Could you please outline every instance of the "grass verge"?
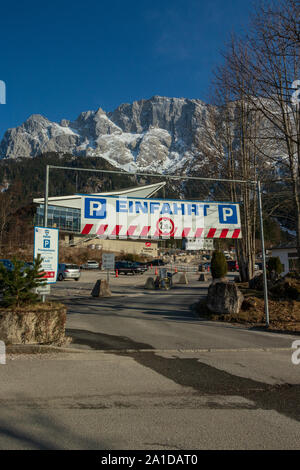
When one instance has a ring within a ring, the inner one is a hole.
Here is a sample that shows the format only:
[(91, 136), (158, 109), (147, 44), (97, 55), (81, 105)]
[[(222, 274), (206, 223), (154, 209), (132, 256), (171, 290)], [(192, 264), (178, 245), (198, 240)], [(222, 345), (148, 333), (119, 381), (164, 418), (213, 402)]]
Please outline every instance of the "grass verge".
[[(215, 314), (208, 309), (205, 298), (194, 305), (194, 310), (201, 318), (205, 318), (209, 320), (240, 324), (249, 327), (265, 327), (265, 322), (264, 301), (262, 292), (248, 289), (240, 285), (240, 289), (244, 296), (244, 301), (238, 314)], [(270, 321), (269, 330), (276, 331), (280, 331), (294, 333), (300, 332), (300, 302), (295, 300), (290, 300), (276, 299), (270, 295), (269, 304), (269, 315)]]

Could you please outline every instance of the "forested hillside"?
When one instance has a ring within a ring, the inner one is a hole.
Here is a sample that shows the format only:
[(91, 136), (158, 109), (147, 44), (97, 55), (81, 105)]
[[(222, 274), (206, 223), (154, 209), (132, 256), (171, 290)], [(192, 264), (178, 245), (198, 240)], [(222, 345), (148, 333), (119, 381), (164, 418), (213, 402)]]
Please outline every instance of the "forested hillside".
[[(44, 197), (45, 171), (46, 164), (81, 168), (117, 170), (104, 159), (97, 157), (75, 157), (71, 155), (59, 156), (53, 152), (30, 159), (4, 159), (0, 161), (0, 245), (8, 245), (18, 247), (26, 246), (32, 239), (32, 231), (35, 206), (32, 202), (34, 197)], [(50, 173), (49, 196), (57, 196), (77, 193), (102, 192), (146, 184), (150, 184), (162, 180), (168, 181), (165, 189), (156, 196), (161, 197), (194, 199), (207, 200), (230, 200), (230, 186), (224, 183), (210, 182), (202, 182), (190, 180), (169, 180), (167, 174), (163, 177), (155, 177), (133, 176), (103, 173), (91, 173), (51, 169)], [(266, 241), (274, 244), (292, 238), (287, 231), (282, 231), (278, 220), (288, 227), (293, 227), (293, 210), (290, 198), (286, 197), (282, 203), (282, 187), (274, 186), (272, 191), (270, 186), (268, 196), (264, 198)], [(198, 176), (207, 176), (206, 174), (202, 175), (194, 173)], [(257, 227), (257, 238), (259, 238), (259, 232)]]

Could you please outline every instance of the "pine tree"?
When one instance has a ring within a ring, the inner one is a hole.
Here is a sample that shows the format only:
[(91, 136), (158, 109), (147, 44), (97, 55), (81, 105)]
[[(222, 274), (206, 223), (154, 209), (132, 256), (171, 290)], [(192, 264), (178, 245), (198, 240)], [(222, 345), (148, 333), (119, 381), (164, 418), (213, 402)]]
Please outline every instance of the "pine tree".
[(42, 260), (39, 254), (35, 261), (33, 267), (25, 267), (25, 263), (14, 258), (12, 259), (13, 267), (12, 271), (7, 269), (0, 263), (0, 291), (3, 294), (2, 305), (6, 307), (12, 306), (19, 307), (25, 304), (35, 303), (39, 301), (39, 296), (33, 291), (40, 286), (45, 285), (45, 280), (41, 271), (41, 266)]
[(211, 265), (211, 271), (213, 279), (223, 278), (227, 273), (228, 269), (227, 262), (225, 256), (222, 252), (218, 251), (214, 251), (212, 256)]
[(267, 268), (268, 272), (276, 271), (274, 272), (279, 275), (280, 274), (283, 272), (283, 267), (282, 265), (279, 257), (270, 257), (267, 264)]

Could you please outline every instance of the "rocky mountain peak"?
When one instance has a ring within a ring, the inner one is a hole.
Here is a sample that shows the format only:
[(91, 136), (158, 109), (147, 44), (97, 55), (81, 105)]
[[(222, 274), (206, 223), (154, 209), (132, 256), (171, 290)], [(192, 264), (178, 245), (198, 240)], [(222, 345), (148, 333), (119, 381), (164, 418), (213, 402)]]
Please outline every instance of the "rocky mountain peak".
[(200, 100), (164, 97), (155, 95), (148, 100), (144, 99), (130, 103), (123, 103), (111, 112), (105, 112), (101, 107), (96, 111), (84, 111), (73, 121), (63, 119), (60, 123), (52, 122), (40, 115), (32, 115), (20, 126), (6, 132), (0, 144), (0, 157), (4, 158), (33, 157), (48, 151), (54, 151), (58, 153), (71, 153), (77, 155), (101, 156), (113, 164), (128, 170), (142, 169), (165, 172), (192, 165), (196, 157), (199, 162), (200, 153), (195, 146), (195, 142), (201, 140), (204, 124), (207, 119), (207, 105)]

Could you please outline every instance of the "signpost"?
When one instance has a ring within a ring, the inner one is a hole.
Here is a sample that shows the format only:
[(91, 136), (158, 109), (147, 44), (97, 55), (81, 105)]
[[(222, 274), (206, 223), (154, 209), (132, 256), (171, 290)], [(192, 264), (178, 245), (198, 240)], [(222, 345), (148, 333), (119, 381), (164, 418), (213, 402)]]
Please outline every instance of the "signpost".
[(54, 228), (37, 227), (37, 225), (34, 229), (34, 260), (39, 254), (42, 259), (42, 263), (41, 268), (44, 273), (44, 277), (46, 281), (48, 286), (48, 290), (46, 286), (40, 288), (42, 292), (39, 292), (42, 296), (45, 301), (45, 295), (50, 293), (50, 285), (56, 282), (58, 266), (58, 245), (59, 233), (58, 229)]
[(113, 253), (106, 253), (102, 254), (102, 268), (107, 270), (107, 280), (109, 283), (109, 271), (115, 269), (115, 254)]
[(35, 289), (36, 294), (43, 296), (48, 295), (50, 295), (50, 284), (45, 284), (44, 286), (40, 286)]
[(150, 199), (117, 197), (112, 196), (100, 197), (90, 195), (82, 197), (81, 224), (81, 234), (86, 235), (96, 235), (100, 238), (166, 239), (173, 238), (177, 239), (186, 238), (229, 238), (234, 239), (241, 238), (241, 229), (239, 204), (231, 203), (173, 200)]

